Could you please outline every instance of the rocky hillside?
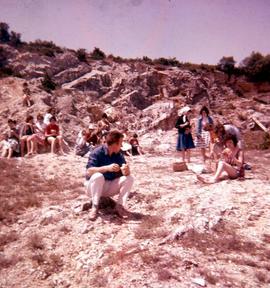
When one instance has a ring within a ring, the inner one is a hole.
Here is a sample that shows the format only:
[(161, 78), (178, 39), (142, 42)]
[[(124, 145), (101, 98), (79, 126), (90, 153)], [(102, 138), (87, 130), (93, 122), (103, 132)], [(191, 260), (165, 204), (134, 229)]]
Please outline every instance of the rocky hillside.
[[(0, 50), (6, 59), (5, 64), (12, 72), (12, 76), (0, 79), (0, 130), (4, 129), (7, 117), (13, 117), (19, 120), (23, 120), (26, 114), (35, 114), (39, 111), (44, 112), (51, 106), (57, 107), (59, 120), (62, 124), (66, 139), (72, 143), (80, 127), (99, 120), (104, 111), (108, 114), (115, 127), (120, 128), (126, 127), (133, 131), (138, 131), (140, 135), (155, 129), (169, 130), (173, 128), (178, 108), (186, 104), (191, 105), (194, 109), (194, 119), (202, 105), (208, 105), (215, 119), (222, 122), (232, 122), (245, 131), (255, 127), (250, 119), (254, 117), (262, 122), (266, 127), (270, 127), (270, 84), (264, 83), (256, 84), (246, 81), (244, 77), (228, 76), (214, 67), (209, 67), (201, 65), (173, 67), (150, 63), (140, 60), (120, 60), (112, 56), (105, 57), (101, 60), (94, 60), (87, 53), (85, 59), (79, 61), (78, 52), (67, 49), (61, 49), (50, 56), (46, 56), (38, 51), (33, 51), (29, 48), (18, 48), (5, 44), (0, 44)], [(34, 105), (29, 108), (22, 107), (22, 85), (26, 80), (29, 84)], [(46, 90), (42, 84), (45, 74), (57, 85), (55, 90)]]

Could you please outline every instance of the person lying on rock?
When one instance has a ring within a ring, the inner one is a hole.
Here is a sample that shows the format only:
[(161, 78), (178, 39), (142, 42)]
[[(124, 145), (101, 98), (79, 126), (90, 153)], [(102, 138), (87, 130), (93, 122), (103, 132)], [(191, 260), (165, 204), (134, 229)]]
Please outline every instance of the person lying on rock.
[(225, 172), (229, 177), (231, 179), (241, 178), (244, 177), (244, 154), (243, 150), (239, 148), (237, 139), (235, 135), (228, 134), (224, 139), (225, 144), (226, 148), (223, 150), (222, 154), (222, 158), (219, 160), (216, 171), (214, 176), (208, 179), (200, 175), (197, 175), (197, 179), (204, 183), (208, 184), (215, 183), (221, 180), (223, 172)]
[(113, 130), (106, 136), (106, 143), (99, 146), (91, 152), (87, 165), (86, 179), (88, 180), (87, 185), (87, 193), (92, 199), (92, 207), (89, 218), (90, 220), (94, 220), (97, 218), (98, 214), (99, 203), (101, 196), (106, 197), (110, 197), (118, 194), (118, 198), (116, 206), (116, 212), (121, 217), (128, 217), (130, 214), (124, 207), (132, 187), (134, 179), (130, 174), (130, 169), (128, 164), (127, 164), (123, 155), (120, 151), (123, 139), (123, 134), (117, 130)]

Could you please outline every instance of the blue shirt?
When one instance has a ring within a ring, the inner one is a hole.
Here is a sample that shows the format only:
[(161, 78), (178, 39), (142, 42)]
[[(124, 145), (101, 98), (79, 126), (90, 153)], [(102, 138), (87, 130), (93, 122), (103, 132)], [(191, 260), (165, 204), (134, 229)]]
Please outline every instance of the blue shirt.
[[(90, 155), (88, 161), (86, 168), (95, 167), (100, 167), (112, 164), (118, 164), (121, 168), (122, 164), (126, 163), (125, 159), (122, 153), (120, 152), (116, 153), (112, 153), (110, 157), (107, 145), (101, 145), (93, 150)], [(113, 180), (123, 175), (121, 171), (118, 172), (107, 172), (103, 173), (105, 180)], [(86, 179), (88, 180), (91, 178), (87, 174)]]

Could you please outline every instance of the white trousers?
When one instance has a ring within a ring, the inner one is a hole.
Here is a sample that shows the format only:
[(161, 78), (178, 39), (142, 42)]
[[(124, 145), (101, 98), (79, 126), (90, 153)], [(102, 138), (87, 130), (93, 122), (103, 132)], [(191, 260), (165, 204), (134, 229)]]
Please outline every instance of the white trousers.
[(102, 173), (97, 172), (92, 175), (90, 179), (86, 185), (87, 189), (87, 193), (92, 199), (92, 204), (98, 206), (99, 202), (101, 196), (106, 197), (110, 197), (119, 194), (118, 198), (117, 203), (122, 205), (125, 206), (126, 202), (131, 190), (134, 180), (132, 176), (122, 176), (111, 181), (105, 179)]

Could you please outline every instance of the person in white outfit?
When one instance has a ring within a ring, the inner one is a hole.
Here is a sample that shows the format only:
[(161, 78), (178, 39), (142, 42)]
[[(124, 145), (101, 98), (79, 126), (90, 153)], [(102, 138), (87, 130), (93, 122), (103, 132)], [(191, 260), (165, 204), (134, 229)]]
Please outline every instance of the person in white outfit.
[(106, 143), (96, 148), (91, 153), (87, 165), (86, 179), (88, 180), (87, 185), (87, 193), (92, 199), (92, 209), (89, 218), (91, 220), (95, 220), (98, 215), (98, 207), (101, 196), (106, 197), (114, 196), (118, 194), (116, 209), (117, 214), (121, 217), (127, 217), (131, 214), (124, 208), (131, 190), (134, 180), (130, 173), (130, 169), (122, 153), (120, 152), (123, 140), (123, 134), (117, 130), (113, 130), (106, 136)]

